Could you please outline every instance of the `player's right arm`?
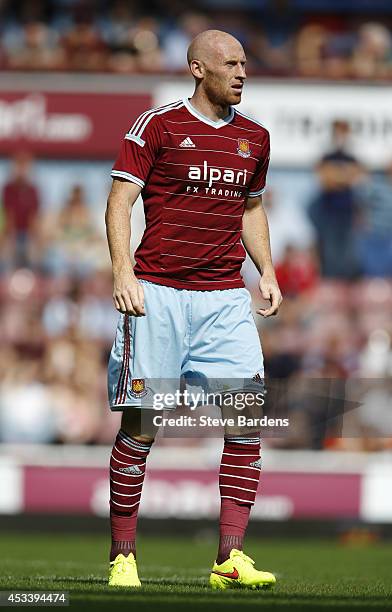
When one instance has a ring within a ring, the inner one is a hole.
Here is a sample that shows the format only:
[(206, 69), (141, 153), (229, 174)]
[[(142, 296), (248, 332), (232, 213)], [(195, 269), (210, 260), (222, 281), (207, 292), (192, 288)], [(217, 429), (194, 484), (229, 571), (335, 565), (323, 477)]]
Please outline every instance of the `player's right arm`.
[(115, 307), (121, 312), (136, 316), (145, 316), (143, 286), (138, 283), (132, 267), (130, 252), (131, 223), (130, 218), (132, 208), (137, 198), (146, 184), (151, 170), (159, 153), (162, 140), (163, 131), (156, 110), (150, 110), (139, 116), (125, 136), (118, 156), (111, 173), (114, 180), (107, 204), (106, 218), (107, 235), (112, 262), (114, 287), (113, 296)]
[(131, 210), (141, 191), (141, 186), (123, 179), (115, 178), (109, 195), (105, 217), (107, 236), (112, 263), (113, 279), (113, 298), (116, 309), (121, 312), (136, 316), (145, 316), (143, 289), (134, 274), (130, 255), (131, 219)]

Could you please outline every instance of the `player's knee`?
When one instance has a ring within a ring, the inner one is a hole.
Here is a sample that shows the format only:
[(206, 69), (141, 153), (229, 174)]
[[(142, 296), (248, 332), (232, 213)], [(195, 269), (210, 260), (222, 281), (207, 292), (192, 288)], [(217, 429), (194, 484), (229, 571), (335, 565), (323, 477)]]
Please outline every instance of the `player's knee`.
[(149, 443), (154, 441), (156, 432), (156, 427), (153, 426), (152, 420), (149, 415), (150, 411), (144, 411), (136, 408), (124, 411), (122, 415), (121, 428), (126, 434), (140, 441)]

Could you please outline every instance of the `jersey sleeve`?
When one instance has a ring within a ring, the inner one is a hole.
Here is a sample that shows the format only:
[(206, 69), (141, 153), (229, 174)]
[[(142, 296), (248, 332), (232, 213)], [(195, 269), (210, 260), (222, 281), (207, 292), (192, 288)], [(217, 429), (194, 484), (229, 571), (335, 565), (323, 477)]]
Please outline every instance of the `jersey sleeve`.
[(263, 149), (261, 158), (257, 165), (256, 170), (253, 176), (250, 184), (248, 196), (251, 197), (256, 197), (261, 195), (265, 190), (266, 182), (266, 178), (269, 165), (270, 157), (270, 139), (268, 134), (267, 140)]
[(117, 158), (113, 167), (111, 174), (112, 178), (121, 178), (127, 180), (136, 184), (143, 188), (154, 164), (161, 147), (163, 131), (158, 117), (153, 112), (148, 112), (141, 115), (135, 122), (125, 136)]

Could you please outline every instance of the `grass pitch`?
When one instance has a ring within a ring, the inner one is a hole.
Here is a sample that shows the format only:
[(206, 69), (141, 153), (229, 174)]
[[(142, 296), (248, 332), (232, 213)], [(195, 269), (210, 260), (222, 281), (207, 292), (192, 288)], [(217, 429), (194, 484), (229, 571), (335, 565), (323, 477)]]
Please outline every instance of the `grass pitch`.
[(178, 538), (140, 537), (138, 543), (138, 568), (143, 587), (135, 592), (107, 587), (107, 570), (108, 538), (100, 536), (0, 534), (0, 549), (1, 559), (0, 590), (67, 590), (70, 594), (70, 610), (93, 609), (126, 609), (130, 611), (203, 610), (203, 612), (255, 608), (276, 611), (344, 610), (353, 609), (392, 609), (392, 544), (375, 544), (365, 547), (348, 547), (332, 541), (306, 540), (270, 540), (248, 539), (245, 552), (256, 560), (256, 567), (274, 572), (279, 580), (273, 591), (211, 591), (208, 586), (208, 576), (216, 550), (215, 541)]

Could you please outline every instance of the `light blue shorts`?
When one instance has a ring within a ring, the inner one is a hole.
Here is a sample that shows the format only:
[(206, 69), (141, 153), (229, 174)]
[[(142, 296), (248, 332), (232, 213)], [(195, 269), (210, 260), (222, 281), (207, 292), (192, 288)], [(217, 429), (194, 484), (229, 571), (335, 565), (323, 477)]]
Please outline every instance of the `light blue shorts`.
[(259, 336), (251, 310), (251, 299), (249, 291), (243, 287), (223, 290), (199, 291), (174, 288), (157, 284), (144, 280), (139, 280), (144, 289), (146, 317), (120, 315), (118, 326), (108, 365), (108, 390), (110, 409), (122, 410), (127, 406), (153, 408), (153, 393), (172, 392), (179, 387), (181, 380), (191, 385), (201, 385), (204, 389), (216, 391), (243, 388), (244, 381), (255, 381), (259, 386), (264, 377), (263, 358)]

